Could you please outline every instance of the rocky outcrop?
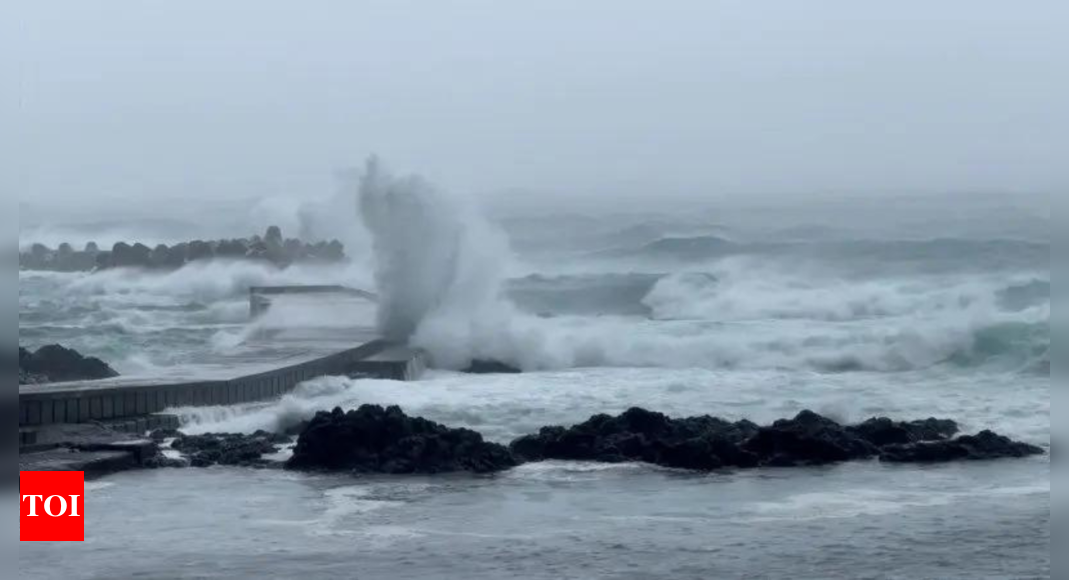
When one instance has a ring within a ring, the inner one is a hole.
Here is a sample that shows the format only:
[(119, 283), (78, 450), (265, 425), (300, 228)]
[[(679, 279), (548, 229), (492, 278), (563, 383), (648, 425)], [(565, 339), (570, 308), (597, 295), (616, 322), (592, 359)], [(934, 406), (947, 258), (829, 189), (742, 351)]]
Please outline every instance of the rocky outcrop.
[[(420, 417), (407, 416), (398, 406), (363, 405), (357, 410), (321, 412), (302, 425), (291, 458), (283, 465), (294, 470), (387, 474), (492, 473), (525, 463), (547, 460), (579, 460), (611, 463), (641, 462), (676, 468), (703, 471), (727, 468), (814, 466), (856, 460), (876, 460), (892, 463), (927, 463), (1024, 457), (1047, 453), (1044, 449), (987, 431), (957, 438), (958, 424), (944, 419), (898, 422), (878, 417), (849, 427), (807, 410), (764, 427), (745, 420), (733, 422), (707, 415), (676, 419), (637, 407), (615, 416), (600, 414), (572, 427), (545, 426), (536, 434), (518, 438), (507, 447), (487, 441), (474, 430), (448, 427)], [(227, 465), (262, 468), (284, 466), (266, 457), (293, 441), (289, 435), (271, 433), (186, 435), (171, 429), (154, 431), (148, 441), (137, 443), (143, 467)], [(105, 449), (79, 432), (77, 441), (64, 432), (67, 447), (84, 451)], [(179, 461), (156, 450), (168, 442), (185, 457)], [(69, 426), (75, 430), (101, 427)]]
[(94, 380), (118, 376), (117, 372), (98, 358), (84, 356), (74, 350), (54, 344), (42, 347), (33, 353), (21, 347), (19, 351), (19, 384), (84, 380)]
[[(258, 431), (250, 435), (238, 434), (222, 434), (184, 435), (178, 434), (171, 444), (171, 448), (177, 450), (187, 457), (190, 465), (194, 467), (207, 467), (213, 465), (220, 465), (254, 467), (266, 467), (278, 464), (264, 459), (264, 455), (276, 453), (280, 450), (280, 446), (290, 442), (288, 437), (263, 431)], [(153, 440), (161, 440), (173, 434), (169, 432), (157, 432), (152, 435)]]
[(618, 416), (596, 415), (585, 422), (571, 427), (543, 427), (538, 434), (519, 438), (510, 443), (510, 450), (524, 461), (536, 461), (550, 459), (614, 462), (636, 461), (689, 469), (714, 469), (726, 466), (751, 467), (758, 465), (759, 458), (739, 446), (758, 431), (758, 426), (748, 421), (734, 423), (707, 416), (674, 420), (662, 414), (638, 408), (633, 408)]
[(1043, 454), (1044, 449), (1026, 443), (1016, 442), (986, 429), (975, 436), (963, 436), (952, 440), (936, 441), (925, 441), (887, 446), (881, 449), (879, 460), (894, 463), (932, 463), (965, 460), (986, 460), (1011, 457), (1018, 458)]
[(905, 462), (927, 462), (1024, 456), (1045, 453), (1041, 448), (1013, 441), (989, 432), (951, 439), (958, 431), (958, 425), (951, 420), (931, 419), (909, 422), (896, 422), (886, 418), (874, 418), (857, 425), (845, 427), (832, 420), (806, 410), (791, 419), (783, 419), (762, 428), (748, 421), (731, 422), (708, 416), (674, 419), (659, 413), (633, 408), (618, 416), (596, 415), (585, 422), (571, 427), (543, 427), (539, 433), (514, 440), (509, 449), (522, 461), (535, 461), (549, 459), (611, 462), (638, 461), (676, 468), (708, 470), (724, 467), (747, 468), (761, 466), (787, 467), (820, 465), (879, 457), (882, 461)]
[(280, 228), (271, 225), (263, 236), (210, 241), (196, 240), (171, 246), (160, 244), (152, 248), (140, 243), (116, 242), (109, 251), (101, 251), (96, 243), (91, 242), (81, 251), (74, 250), (70, 244), (64, 243), (54, 250), (41, 244), (35, 244), (27, 251), (20, 253), (20, 269), (70, 272), (114, 268), (129, 268), (174, 270), (190, 262), (220, 258), (264, 261), (283, 268), (295, 263), (311, 262), (330, 263), (345, 261), (344, 246), (338, 241), (307, 243), (294, 239), (285, 239)]
[(958, 424), (951, 420), (930, 418), (925, 420), (908, 422), (896, 422), (886, 418), (872, 418), (858, 425), (847, 427), (848, 431), (878, 447), (894, 444), (905, 444), (923, 441), (932, 441), (949, 439), (959, 432)]
[(488, 473), (513, 467), (518, 463), (508, 449), (501, 445), (484, 441), (479, 433), (466, 429), (453, 429), (419, 417), (409, 417), (397, 406), (385, 408), (375, 405), (363, 405), (359, 409), (343, 412), (339, 407), (330, 412), (318, 412), (300, 434), (292, 456), (286, 466), (291, 469), (343, 471), (361, 473), (382, 473), (399, 474), (461, 472)]

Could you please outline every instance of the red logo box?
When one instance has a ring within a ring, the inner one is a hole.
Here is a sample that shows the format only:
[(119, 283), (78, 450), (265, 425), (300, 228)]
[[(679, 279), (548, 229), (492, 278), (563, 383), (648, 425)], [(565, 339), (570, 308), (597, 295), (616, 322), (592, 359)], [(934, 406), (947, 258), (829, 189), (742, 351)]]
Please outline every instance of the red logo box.
[(24, 471), (20, 473), (20, 541), (84, 541), (84, 472), (61, 471), (45, 472)]

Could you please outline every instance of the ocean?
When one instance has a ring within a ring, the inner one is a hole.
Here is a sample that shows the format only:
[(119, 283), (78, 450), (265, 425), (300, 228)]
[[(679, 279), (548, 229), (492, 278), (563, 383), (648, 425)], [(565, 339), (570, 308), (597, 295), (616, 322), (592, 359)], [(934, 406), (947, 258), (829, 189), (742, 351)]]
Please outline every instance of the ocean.
[[(815, 201), (728, 207), (697, 203), (687, 208), (527, 211), (491, 207), (474, 212), (427, 185), (400, 181), (371, 172), (345, 239), (352, 261), (344, 267), (298, 266), (285, 270), (248, 262), (210, 262), (168, 272), (19, 273), (19, 338), (23, 347), (58, 342), (109, 362), (122, 373), (149, 373), (239, 346), (249, 330), (247, 286), (278, 283), (339, 283), (375, 289), (384, 297), (374, 321), (387, 336), (403, 336), (429, 351), (438, 367), (413, 383), (326, 377), (310, 381), (277, 402), (176, 410), (187, 432), (243, 432), (290, 427), (319, 410), (373, 403), (400, 405), (408, 414), (474, 429), (500, 443), (550, 424), (568, 424), (638, 406), (677, 416), (704, 414), (766, 422), (810, 409), (844, 422), (876, 416), (956, 419), (967, 433), (987, 429), (1050, 448), (1050, 216), (1003, 198)], [(1050, 576), (1050, 455), (1031, 459), (924, 466), (861, 462), (828, 467), (692, 473), (635, 464), (535, 463), (492, 476), (359, 477), (217, 467), (121, 473), (87, 484), (85, 544), (21, 544), (18, 570), (26, 578), (839, 578), (1037, 578)], [(501, 359), (525, 369), (523, 374), (469, 376), (455, 371), (473, 357)], [(23, 228), (20, 245), (32, 244), (42, 229)], [(317, 316), (315, 302), (302, 308), (301, 324)]]

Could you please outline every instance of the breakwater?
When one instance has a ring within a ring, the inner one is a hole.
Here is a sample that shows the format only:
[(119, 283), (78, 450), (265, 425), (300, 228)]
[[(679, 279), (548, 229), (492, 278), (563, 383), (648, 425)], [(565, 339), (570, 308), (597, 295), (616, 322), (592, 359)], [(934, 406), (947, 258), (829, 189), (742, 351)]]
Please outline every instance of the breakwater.
[(256, 371), (245, 374), (237, 361), (229, 367), (232, 378), (221, 378), (228, 368), (215, 368), (213, 376), (198, 380), (119, 378), (106, 380), (21, 386), (19, 393), (19, 425), (21, 433), (39, 426), (62, 423), (113, 422), (147, 417), (171, 407), (190, 406), (229, 405), (277, 398), (292, 390), (301, 382), (321, 376), (334, 375), (377, 377), (399, 380), (412, 380), (418, 378), (424, 369), (424, 354), (417, 350), (375, 339), (357, 346), (328, 354), (308, 352), (287, 357), (288, 364), (261, 371), (262, 365), (250, 365)]

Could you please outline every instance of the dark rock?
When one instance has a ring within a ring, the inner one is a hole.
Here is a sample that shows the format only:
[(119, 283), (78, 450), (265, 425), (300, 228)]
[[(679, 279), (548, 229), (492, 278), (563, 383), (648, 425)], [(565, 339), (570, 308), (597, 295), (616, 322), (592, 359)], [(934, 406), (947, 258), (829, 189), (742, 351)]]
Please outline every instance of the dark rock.
[(884, 417), (870, 419), (858, 425), (847, 427), (848, 431), (878, 447), (894, 444), (905, 444), (923, 441), (936, 441), (948, 439), (957, 434), (959, 430), (958, 426), (954, 421), (931, 418), (924, 420), (908, 422), (896, 422)]
[(879, 452), (876, 446), (845, 429), (837, 423), (805, 409), (793, 419), (780, 419), (771, 426), (760, 428), (756, 434), (743, 444), (743, 449), (759, 457), (761, 464), (775, 466), (820, 465), (837, 462), (874, 457)]
[(987, 431), (975, 436), (949, 439), (958, 432), (958, 424), (948, 420), (935, 419), (907, 422), (895, 422), (885, 418), (871, 419), (859, 425), (846, 427), (810, 411), (802, 411), (795, 418), (780, 420), (767, 427), (760, 427), (746, 420), (734, 423), (710, 416), (672, 419), (659, 413), (633, 408), (619, 416), (597, 415), (574, 427), (543, 427), (538, 434), (519, 438), (509, 446), (516, 458), (526, 461), (552, 459), (608, 462), (637, 461), (678, 468), (709, 470), (722, 467), (791, 466), (821, 465), (876, 457), (891, 462), (949, 461), (956, 459), (988, 459), (1000, 457), (1020, 457), (1044, 452), (1035, 446), (1015, 442)]
[(306, 420), (305, 421), (301, 421), (293, 425), (287, 427), (282, 430), (283, 434), (289, 437), (298, 437), (308, 426), (310, 422)]
[(538, 434), (519, 438), (511, 442), (510, 449), (518, 458), (533, 461), (546, 459), (583, 460), (607, 462), (638, 461), (672, 467), (707, 470), (726, 466), (749, 467), (756, 466), (758, 459), (756, 455), (741, 448), (740, 444), (757, 432), (759, 427), (745, 420), (734, 423), (706, 416), (674, 420), (662, 414), (633, 407), (619, 416), (595, 415), (585, 422), (570, 428), (558, 427), (544, 427)]
[(385, 408), (375, 405), (364, 405), (345, 414), (339, 407), (328, 413), (319, 411), (301, 433), (287, 468), (318, 470), (340, 470), (361, 473), (389, 473), (398, 474), (455, 472), (464, 471), (479, 473), (493, 472), (513, 467), (518, 463), (508, 449), (498, 444), (484, 441), (479, 433), (466, 429), (453, 429), (419, 417), (409, 417), (397, 406)]
[(262, 431), (258, 431), (250, 435), (236, 434), (181, 435), (172, 442), (171, 447), (183, 453), (193, 467), (205, 467), (218, 464), (222, 465), (260, 467), (269, 466), (272, 462), (263, 459), (263, 455), (279, 452), (278, 446), (290, 442), (288, 437)]
[(201, 240), (196, 240), (188, 243), (187, 254), (187, 260), (190, 262), (198, 260), (210, 259), (214, 257), (214, 252), (211, 244)]
[(42, 377), (51, 382), (83, 380), (94, 380), (118, 376), (117, 372), (101, 360), (94, 357), (85, 357), (76, 351), (55, 344), (42, 347), (32, 354), (20, 347), (20, 381), (24, 372), (28, 376)]
[(473, 374), (509, 374), (522, 373), (521, 369), (509, 365), (495, 360), (490, 360), (476, 359), (471, 362), (469, 366), (461, 372)]
[(1017, 442), (988, 430), (973, 436), (962, 436), (951, 440), (937, 441), (924, 441), (916, 443), (889, 445), (880, 450), (880, 460), (885, 462), (900, 463), (925, 463), (946, 462), (960, 460), (988, 460), (1000, 458), (1020, 458), (1035, 455), (1041, 455), (1045, 453), (1042, 448), (1022, 442)]

